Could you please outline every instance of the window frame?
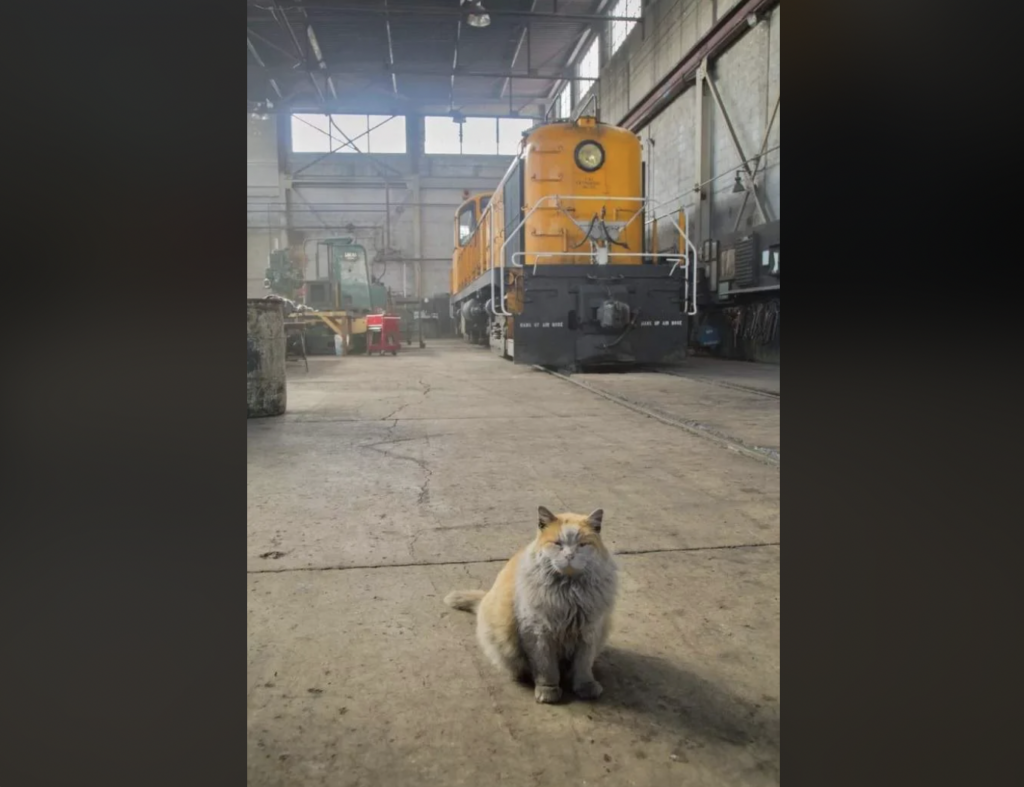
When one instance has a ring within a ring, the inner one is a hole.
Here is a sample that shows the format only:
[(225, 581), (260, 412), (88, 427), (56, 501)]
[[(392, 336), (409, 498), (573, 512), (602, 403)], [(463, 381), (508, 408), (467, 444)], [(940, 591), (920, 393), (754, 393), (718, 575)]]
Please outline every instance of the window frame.
[[(625, 43), (632, 31), (637, 26), (637, 22), (613, 21), (608, 24), (608, 52), (607, 59), (610, 60)], [(641, 0), (617, 0), (609, 14), (611, 16), (643, 16), (643, 4)], [(616, 45), (616, 30), (623, 30), (622, 36)], [(628, 6), (634, 1), (638, 8), (631, 12)]]
[[(577, 64), (575, 69), (577, 80), (577, 94), (575, 103), (578, 104), (589, 91), (595, 87), (600, 77), (601, 61), (601, 48), (600, 44), (601, 36), (595, 35), (592, 39), (590, 44)], [(585, 62), (592, 52), (594, 56), (594, 77), (583, 75), (582, 71)]]
[[(383, 115), (352, 113), (334, 113), (294, 112), (290, 114), (291, 121), (289, 147), (292, 154), (306, 155), (311, 154), (318, 155), (340, 153), (348, 154), (367, 153), (374, 155), (408, 155), (407, 116), (403, 114)], [(372, 146), (372, 138), (373, 132), (396, 119), (402, 127), (402, 151), (373, 151)], [(294, 131), (296, 122), (305, 123), (327, 138), (327, 148), (323, 150), (295, 150)], [(337, 134), (336, 125), (339, 129), (343, 124), (338, 118), (359, 118), (363, 118), (364, 128), (360, 134), (350, 138), (355, 143), (355, 147)], [(326, 131), (315, 127), (307, 118), (327, 118)], [(370, 123), (370, 117), (387, 118), (374, 124)]]
[[(426, 122), (424, 126), (423, 153), (430, 156), (472, 156), (515, 157), (518, 153), (518, 145), (522, 135), (522, 131), (516, 133), (516, 151), (511, 153), (501, 152), (501, 121), (521, 121), (525, 124), (523, 131), (537, 124), (537, 118), (530, 116), (484, 115), (478, 116), (467, 116), (465, 120), (492, 120), (494, 130), (493, 151), (485, 153), (464, 151), (465, 141), (464, 136), (460, 131), (459, 138), (459, 152), (429, 152), (428, 147)], [(457, 125), (449, 116), (441, 115), (426, 115), (423, 120), (448, 120)]]

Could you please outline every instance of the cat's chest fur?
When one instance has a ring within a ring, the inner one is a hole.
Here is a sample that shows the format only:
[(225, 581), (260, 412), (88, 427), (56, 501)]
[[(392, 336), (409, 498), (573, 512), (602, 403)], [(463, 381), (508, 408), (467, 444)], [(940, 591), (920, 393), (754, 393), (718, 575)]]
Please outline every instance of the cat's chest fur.
[(605, 576), (555, 580), (527, 572), (520, 576), (517, 584), (515, 605), (517, 621), (523, 631), (549, 636), (570, 646), (582, 638), (586, 638), (601, 623), (610, 609), (615, 585), (614, 575), (609, 571)]

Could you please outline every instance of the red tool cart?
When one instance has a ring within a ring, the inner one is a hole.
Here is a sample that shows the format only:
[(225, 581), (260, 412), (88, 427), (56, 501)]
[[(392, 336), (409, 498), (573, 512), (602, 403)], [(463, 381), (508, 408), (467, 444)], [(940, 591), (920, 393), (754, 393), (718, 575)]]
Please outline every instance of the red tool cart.
[(386, 351), (396, 356), (400, 346), (400, 317), (391, 315), (376, 314), (367, 316), (367, 354), (371, 355), (378, 351), (382, 356)]

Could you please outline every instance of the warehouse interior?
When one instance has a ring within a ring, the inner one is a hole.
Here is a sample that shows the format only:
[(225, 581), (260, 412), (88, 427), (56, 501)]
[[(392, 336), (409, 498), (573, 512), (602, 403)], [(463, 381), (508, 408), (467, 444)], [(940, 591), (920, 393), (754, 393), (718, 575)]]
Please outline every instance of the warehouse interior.
[[(274, 413), (252, 411), (247, 422), (248, 780), (249, 785), (701, 784), (755, 785), (779, 783), (780, 471), (780, 0), (248, 0), (247, 5), (247, 303), (269, 303), (295, 330), (283, 348)], [(589, 119), (636, 135), (643, 158), (645, 251), (681, 265), (690, 310), (670, 363), (609, 370), (521, 362), (464, 337), (452, 258), (462, 242), (456, 218), (468, 199), (498, 187), (535, 129)], [(619, 565), (618, 610), (609, 644), (593, 668), (605, 691), (597, 700), (545, 704), (494, 669), (476, 642), (472, 617), (442, 603), (451, 589), (488, 588), (504, 562), (536, 536), (538, 506), (558, 512), (605, 510), (602, 536)], [(334, 257), (350, 249), (364, 252), (367, 301), (363, 314), (341, 318), (344, 309), (301, 312)], [(277, 265), (295, 266), (303, 285), (280, 290)], [(250, 381), (261, 362), (250, 338)], [(385, 340), (393, 318), (397, 345)]]

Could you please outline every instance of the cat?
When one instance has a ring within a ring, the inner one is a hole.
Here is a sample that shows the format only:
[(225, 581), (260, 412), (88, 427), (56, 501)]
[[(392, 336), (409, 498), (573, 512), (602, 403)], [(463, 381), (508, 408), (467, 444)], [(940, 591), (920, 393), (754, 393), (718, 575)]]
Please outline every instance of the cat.
[(534, 540), (506, 563), (489, 591), (452, 591), (443, 600), (453, 608), (477, 613), (477, 638), (487, 657), (517, 680), (533, 679), (536, 702), (553, 703), (561, 700), (561, 671), (568, 666), (573, 692), (580, 699), (596, 699), (604, 691), (593, 675), (593, 662), (608, 638), (617, 585), (616, 565), (601, 539), (603, 512), (600, 508), (587, 516), (572, 513), (552, 514), (546, 507), (539, 507), (539, 531)]

